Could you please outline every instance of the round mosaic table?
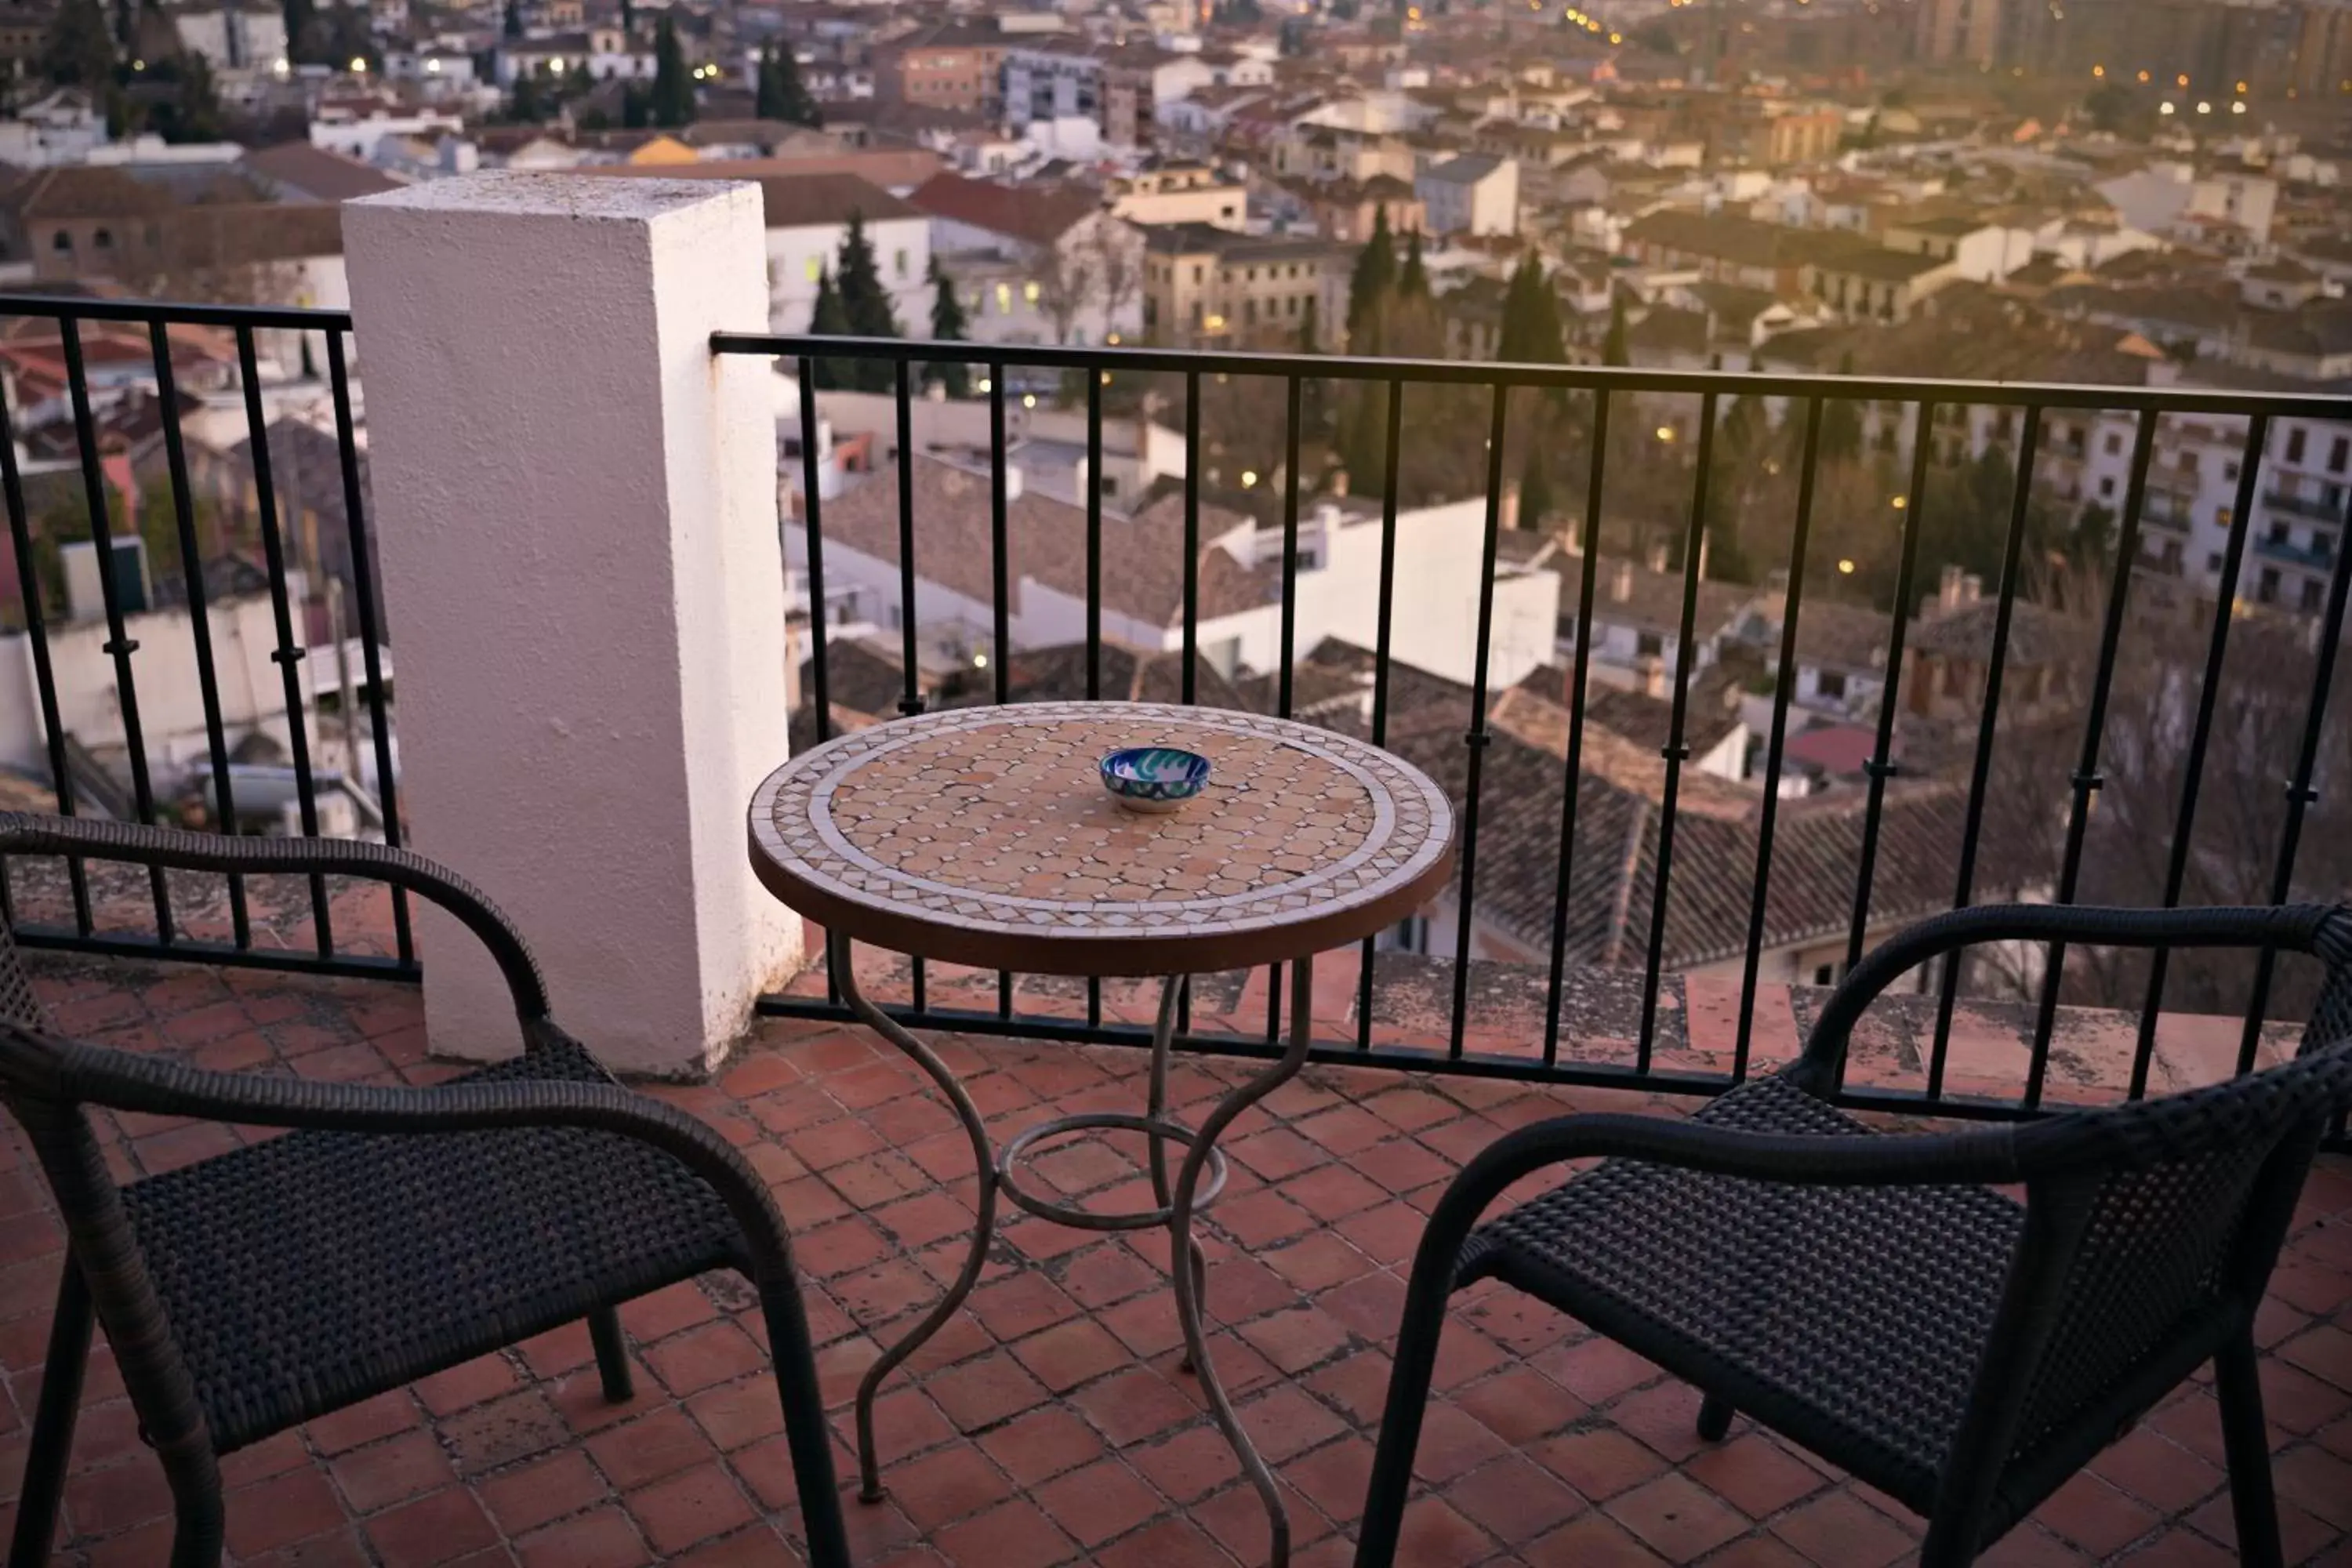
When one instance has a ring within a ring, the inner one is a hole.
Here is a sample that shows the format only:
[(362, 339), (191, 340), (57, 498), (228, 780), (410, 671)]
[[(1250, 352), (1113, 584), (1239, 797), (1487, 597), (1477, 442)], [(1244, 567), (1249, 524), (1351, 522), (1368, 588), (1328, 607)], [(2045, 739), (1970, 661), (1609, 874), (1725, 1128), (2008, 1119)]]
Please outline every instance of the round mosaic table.
[[(1376, 934), (1423, 909), (1446, 882), (1453, 867), (1453, 813), (1427, 776), (1383, 751), (1324, 729), (1245, 713), (1147, 703), (1019, 704), (926, 714), (843, 735), (792, 760), (761, 784), (748, 814), (751, 861), (770, 891), (826, 929), (832, 974), (852, 1012), (918, 1064), (954, 1105), (973, 1147), (980, 1178), (976, 1230), (963, 1271), (931, 1313), (868, 1370), (856, 1401), (863, 1498), (881, 1498), (871, 1410), (880, 1383), (958, 1310), (978, 1278), (993, 1236), (996, 1195), (1055, 1222), (1104, 1230), (1166, 1226), (1188, 1266), (1172, 1270), (1187, 1353), (1218, 1423), (1267, 1506), (1276, 1565), (1288, 1561), (1288, 1520), (1272, 1478), (1243, 1430), (1208, 1359), (1201, 1311), (1205, 1279), (1191, 1218), (1222, 1186), (1225, 1164), (1215, 1142), (1237, 1116), (1300, 1070), (1311, 1039), (1313, 954)], [(1035, 974), (1161, 976), (1145, 1112), (1063, 1117), (1029, 1129), (995, 1151), (964, 1088), (925, 1045), (861, 994), (847, 954), (853, 940), (918, 956)], [(1291, 966), (1290, 1030), (1283, 1058), (1222, 1100), (1196, 1131), (1166, 1115), (1168, 1061), (1185, 975), (1286, 963)], [(1024, 1154), (1045, 1139), (1091, 1129), (1144, 1135), (1157, 1208), (1109, 1215), (1055, 1203), (1024, 1189), (1016, 1173)], [(1184, 747), (1211, 758), (1213, 776), (1202, 795), (1168, 815), (1134, 814), (1113, 804), (1096, 773), (1106, 752), (1139, 744)], [(1164, 1159), (1170, 1146), (1184, 1152), (1171, 1185)]]

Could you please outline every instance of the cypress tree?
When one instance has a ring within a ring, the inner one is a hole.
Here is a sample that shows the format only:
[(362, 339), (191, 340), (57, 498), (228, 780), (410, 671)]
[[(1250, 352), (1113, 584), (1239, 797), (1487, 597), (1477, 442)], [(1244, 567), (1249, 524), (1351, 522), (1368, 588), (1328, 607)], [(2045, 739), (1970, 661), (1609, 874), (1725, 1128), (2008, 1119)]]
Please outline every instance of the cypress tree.
[(1431, 292), (1428, 277), (1423, 263), (1421, 232), (1416, 228), (1409, 233), (1407, 255), (1397, 279), (1396, 291), (1400, 299), (1427, 298)]
[[(891, 297), (882, 283), (871, 242), (865, 231), (862, 213), (852, 212), (838, 258), (838, 288), (849, 333), (867, 337), (897, 337), (902, 334)], [(896, 384), (893, 366), (879, 361), (859, 360), (848, 366), (851, 383), (864, 390), (881, 391)]]
[[(937, 342), (962, 342), (968, 337), (967, 319), (951, 280), (933, 257), (929, 272), (935, 290), (930, 313), (930, 336)], [(969, 366), (961, 361), (932, 364), (931, 374), (941, 384), (949, 396), (959, 398), (969, 396)]]
[[(845, 304), (830, 268), (821, 269), (809, 331), (819, 336), (848, 336), (853, 332)], [(852, 385), (851, 373), (856, 363), (833, 357), (819, 357), (814, 362), (817, 386), (827, 390)]]
[[(1853, 401), (1832, 398), (1823, 405), (1819, 437), (1819, 454), (1822, 459), (1834, 463), (1853, 461), (1860, 457), (1864, 440), (1860, 409)], [(1855, 369), (1851, 351), (1842, 355), (1838, 374), (1851, 376)]]
[(657, 26), (656, 40), (656, 69), (652, 89), (650, 110), (654, 124), (663, 128), (677, 128), (691, 122), (696, 113), (695, 91), (672, 18), (666, 13)]
[(1370, 235), (1357, 257), (1350, 280), (1347, 325), (1351, 351), (1360, 353), (1377, 352), (1376, 337), (1378, 318), (1395, 282), (1396, 260), (1393, 238), (1384, 206), (1378, 208)]
[(1622, 295), (1613, 295), (1611, 318), (1602, 351), (1603, 364), (1610, 366), (1630, 366), (1630, 355), (1625, 306)]

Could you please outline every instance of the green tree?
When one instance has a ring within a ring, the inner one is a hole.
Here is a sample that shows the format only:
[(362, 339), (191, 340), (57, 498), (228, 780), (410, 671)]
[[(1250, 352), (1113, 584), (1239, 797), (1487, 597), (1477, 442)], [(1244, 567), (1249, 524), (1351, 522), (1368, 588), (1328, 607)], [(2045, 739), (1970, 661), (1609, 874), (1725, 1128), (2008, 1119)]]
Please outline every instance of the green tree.
[(1351, 353), (1378, 353), (1379, 318), (1394, 286), (1397, 268), (1394, 243), (1384, 205), (1377, 208), (1372, 231), (1357, 257), (1350, 279), (1347, 327)]
[(1317, 298), (1310, 294), (1306, 300), (1297, 332), (1296, 350), (1302, 354), (1316, 354), (1320, 353), (1318, 303)]
[(553, 85), (543, 63), (537, 71), (520, 72), (511, 86), (507, 115), (515, 123), (543, 123), (552, 110)]
[(666, 129), (685, 126), (695, 119), (696, 102), (693, 84), (671, 16), (665, 13), (656, 29), (655, 55), (656, 66), (649, 107), (653, 124)]
[(315, 0), (281, 0), (281, 14), (289, 58), (294, 54), (311, 29), (316, 12)]
[[(1823, 404), (1819, 434), (1819, 457), (1823, 462), (1832, 464), (1851, 463), (1861, 456), (1864, 444), (1863, 418), (1859, 405), (1849, 399), (1830, 399)], [(1853, 356), (1850, 350), (1842, 356), (1837, 373), (1840, 376), (1851, 376), (1854, 372)]]
[[(934, 290), (930, 314), (930, 334), (933, 340), (942, 342), (962, 342), (969, 336), (965, 312), (954, 286), (934, 255), (929, 266), (929, 276)], [(969, 395), (969, 366), (962, 362), (933, 363), (929, 372), (950, 397), (962, 398)]]
[(1566, 354), (1557, 298), (1539, 260), (1530, 251), (1515, 268), (1507, 287), (1496, 357), (1505, 363), (1565, 363)]
[(208, 62), (201, 54), (191, 51), (153, 69), (151, 76), (172, 82), (174, 90), (170, 100), (152, 106), (149, 126), (168, 143), (214, 142), (223, 139), (223, 115)]
[[(502, 34), (505, 38), (511, 40), (520, 40), (525, 35), (525, 26), (518, 0), (506, 0), (503, 12)], [(290, 5), (296, 0), (289, 0)]]
[[(862, 213), (853, 210), (838, 254), (837, 286), (847, 331), (861, 337), (897, 337), (902, 334), (892, 298), (882, 282), (871, 242), (866, 232)], [(895, 369), (888, 363), (875, 360), (856, 360), (845, 366), (850, 384), (864, 390), (883, 391), (895, 384)]]
[(1409, 234), (1406, 258), (1397, 278), (1396, 291), (1401, 300), (1426, 299), (1431, 295), (1430, 283), (1423, 261), (1421, 232), (1416, 228)]
[(1603, 365), (1620, 367), (1631, 365), (1625, 302), (1622, 294), (1616, 294), (1612, 296), (1611, 317), (1602, 349)]
[(1520, 500), (1517, 522), (1521, 530), (1541, 531), (1546, 518), (1556, 509), (1548, 467), (1541, 453), (1531, 442), (1526, 454), (1520, 483)]
[(95, 95), (103, 96), (112, 85), (116, 57), (114, 41), (97, 0), (68, 0), (52, 21), (40, 55), (41, 74), (53, 85), (80, 87)]
[[(852, 336), (854, 330), (831, 268), (821, 268), (809, 331), (819, 336)], [(819, 357), (814, 362), (817, 385), (826, 390), (852, 386), (856, 362), (830, 357)]]
[(822, 126), (822, 113), (800, 78), (795, 53), (787, 46), (770, 45), (761, 55), (757, 73), (757, 113), (760, 118), (816, 129)]
[(625, 36), (634, 36), (635, 16), (633, 0), (620, 0), (620, 16)]

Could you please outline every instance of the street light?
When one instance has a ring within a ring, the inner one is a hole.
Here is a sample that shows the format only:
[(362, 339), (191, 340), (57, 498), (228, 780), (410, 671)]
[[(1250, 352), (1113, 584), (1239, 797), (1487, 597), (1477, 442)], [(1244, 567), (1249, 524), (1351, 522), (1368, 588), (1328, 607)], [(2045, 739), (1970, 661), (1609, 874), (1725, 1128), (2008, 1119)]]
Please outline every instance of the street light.
[(1855, 562), (1848, 558), (1841, 558), (1837, 563), (1837, 570), (1842, 574), (1851, 575), (1857, 570)]

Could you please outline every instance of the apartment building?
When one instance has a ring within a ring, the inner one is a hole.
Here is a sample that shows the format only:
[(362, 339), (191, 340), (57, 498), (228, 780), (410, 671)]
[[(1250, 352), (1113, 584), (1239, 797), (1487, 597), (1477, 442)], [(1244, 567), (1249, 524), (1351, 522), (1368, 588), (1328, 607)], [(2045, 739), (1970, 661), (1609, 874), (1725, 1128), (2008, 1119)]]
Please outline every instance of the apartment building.
[(1151, 342), (1179, 347), (1236, 346), (1295, 336), (1311, 301), (1324, 334), (1344, 319), (1348, 283), (1357, 247), (1333, 240), (1247, 236), (1199, 224), (1159, 226), (1145, 231), (1144, 331)]

